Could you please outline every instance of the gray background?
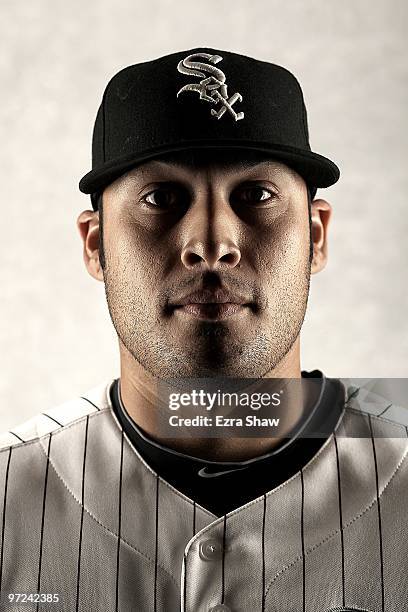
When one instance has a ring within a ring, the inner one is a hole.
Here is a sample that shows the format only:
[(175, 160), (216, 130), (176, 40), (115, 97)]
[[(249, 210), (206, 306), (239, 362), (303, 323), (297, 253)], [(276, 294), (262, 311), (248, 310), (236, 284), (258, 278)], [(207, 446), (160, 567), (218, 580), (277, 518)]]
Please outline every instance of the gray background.
[(314, 277), (302, 344), (302, 368), (321, 368), (327, 375), (354, 377), (401, 377), (407, 375), (407, 177), (407, 3), (403, 0), (336, 2), (325, 0), (293, 0), (289, 2), (265, 0), (152, 0), (148, 2), (96, 0), (42, 1), (3, 0), (1, 11), (1, 219), (0, 262), (1, 268), (0, 335), (1, 367), (0, 390), (0, 429), (8, 428), (49, 407), (66, 400), (118, 373), (117, 341), (105, 306), (103, 286), (87, 275), (82, 262), (81, 246), (75, 225), (76, 215), (90, 203), (77, 189), (78, 179), (89, 169), (91, 133), (95, 115), (107, 80), (123, 66), (181, 49), (202, 46), (224, 48), (285, 65), (296, 74), (302, 84), (308, 109), (312, 148), (334, 159), (343, 171), (339, 184), (317, 193), (333, 204), (329, 265), (323, 273)]

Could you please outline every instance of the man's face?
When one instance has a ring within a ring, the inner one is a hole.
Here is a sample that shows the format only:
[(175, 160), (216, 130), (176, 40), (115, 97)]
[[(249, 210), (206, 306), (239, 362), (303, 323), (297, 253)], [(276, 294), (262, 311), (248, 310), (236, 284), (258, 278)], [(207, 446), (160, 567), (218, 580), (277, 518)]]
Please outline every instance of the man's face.
[(137, 361), (155, 376), (162, 378), (201, 376), (260, 377), (276, 366), (291, 348), (301, 329), (308, 299), (310, 275), (309, 246), (309, 220), (306, 184), (295, 171), (276, 161), (209, 162), (198, 167), (165, 159), (146, 163), (125, 174), (109, 186), (103, 193), (103, 237), (105, 260), (104, 276), (107, 299), (111, 317), (120, 340)]

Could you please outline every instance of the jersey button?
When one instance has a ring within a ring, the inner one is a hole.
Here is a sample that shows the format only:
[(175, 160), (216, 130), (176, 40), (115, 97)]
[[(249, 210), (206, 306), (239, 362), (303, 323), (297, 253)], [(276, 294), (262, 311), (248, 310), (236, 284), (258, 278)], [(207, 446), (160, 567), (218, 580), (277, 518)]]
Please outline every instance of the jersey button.
[(231, 609), (227, 606), (223, 604), (219, 604), (215, 606), (211, 608), (210, 608), (209, 612), (232, 612)]
[[(217, 540), (213, 539), (208, 539), (202, 541), (199, 546), (199, 552), (200, 558), (204, 560), (209, 561), (215, 560), (221, 558), (222, 554), (222, 547)], [(219, 612), (223, 612), (224, 608), (220, 608)], [(214, 611), (217, 612), (217, 610)]]

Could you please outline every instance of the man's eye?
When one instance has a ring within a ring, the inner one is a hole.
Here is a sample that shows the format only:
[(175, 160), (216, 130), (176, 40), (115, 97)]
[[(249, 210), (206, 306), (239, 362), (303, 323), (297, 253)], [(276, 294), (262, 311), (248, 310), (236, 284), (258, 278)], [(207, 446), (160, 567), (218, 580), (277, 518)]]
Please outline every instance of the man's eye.
[(235, 191), (232, 196), (235, 201), (239, 203), (250, 204), (265, 204), (272, 201), (277, 196), (274, 192), (262, 186), (256, 185), (241, 188)]
[(161, 188), (158, 188), (150, 192), (143, 197), (143, 201), (148, 207), (153, 208), (167, 209), (186, 204), (187, 194), (181, 189), (165, 187)]

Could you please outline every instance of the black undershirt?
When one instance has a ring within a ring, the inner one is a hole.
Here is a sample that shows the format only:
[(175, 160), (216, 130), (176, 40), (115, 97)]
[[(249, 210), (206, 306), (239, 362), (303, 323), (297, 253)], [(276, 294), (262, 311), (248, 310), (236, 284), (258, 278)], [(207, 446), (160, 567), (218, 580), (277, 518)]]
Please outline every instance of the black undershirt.
[[(326, 378), (318, 369), (311, 372), (302, 372), (302, 377), (318, 379), (322, 387), (320, 396), (307, 429), (308, 433), (314, 431), (313, 437), (305, 437), (305, 431), (302, 436), (289, 441), (285, 438), (272, 452), (248, 462), (222, 462), (208, 461), (173, 450), (155, 441), (134, 422), (128, 414), (121, 400), (119, 379), (115, 380), (110, 391), (113, 409), (121, 426), (133, 445), (149, 466), (162, 478), (191, 499), (217, 516), (221, 516), (247, 503), (274, 488), (288, 479), (308, 463), (321, 447), (333, 431), (343, 411), (345, 399), (345, 392), (342, 383), (336, 379)], [(198, 473), (203, 469), (212, 476), (203, 476)], [(226, 472), (217, 475), (214, 472)]]

